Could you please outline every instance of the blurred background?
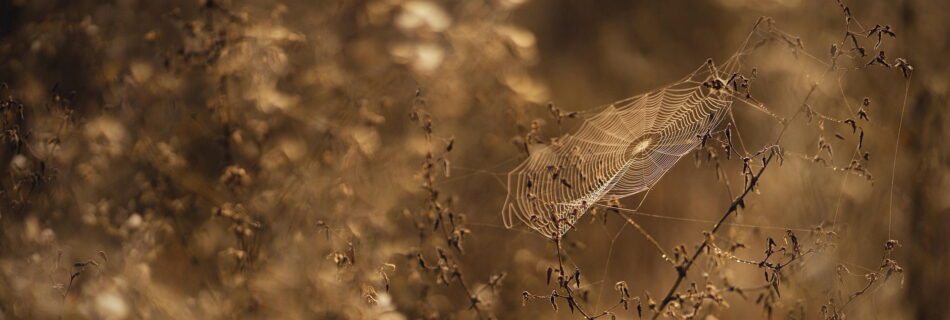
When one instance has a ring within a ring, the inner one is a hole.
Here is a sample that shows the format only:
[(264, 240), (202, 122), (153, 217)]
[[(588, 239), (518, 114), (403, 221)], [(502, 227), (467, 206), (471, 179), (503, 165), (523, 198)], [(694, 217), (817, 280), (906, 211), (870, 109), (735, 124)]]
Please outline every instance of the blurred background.
[[(574, 131), (585, 117), (554, 117), (549, 103), (565, 114), (594, 108), (677, 81), (710, 58), (722, 62), (736, 52), (760, 16), (767, 16), (795, 42), (771, 41), (745, 59), (744, 75), (756, 74), (752, 91), (769, 111), (790, 119), (807, 103), (809, 112), (792, 119), (782, 141), (784, 161), (768, 166), (757, 189), (711, 243), (729, 254), (701, 256), (678, 291), (686, 294), (693, 283), (703, 296), (696, 305), (677, 305), (671, 316), (707, 319), (765, 318), (942, 319), (948, 315), (950, 228), (948, 129), (948, 3), (943, 1), (847, 1), (853, 20), (848, 28), (845, 11), (834, 1), (545, 1), (511, 0), (244, 1), (234, 0), (140, 1), (13, 1), (0, 1), (0, 142), (0, 319), (269, 318), (312, 319), (579, 318), (564, 300), (524, 299), (524, 292), (546, 296), (558, 287), (548, 277), (558, 258), (554, 244), (524, 226), (506, 229), (501, 218), (507, 172), (525, 159), (524, 146)], [(645, 237), (617, 214), (600, 210), (588, 213), (564, 240), (565, 269), (581, 271), (576, 302), (590, 314), (635, 319), (639, 298), (643, 317), (652, 317), (651, 302), (659, 303), (678, 275)], [(622, 200), (624, 207), (639, 207), (638, 215), (623, 211), (669, 252), (693, 252), (742, 187), (742, 160), (725, 154), (722, 144), (712, 143), (681, 160), (647, 195)], [(728, 127), (742, 138), (742, 154), (766, 147), (781, 132), (782, 121), (738, 102)], [(783, 263), (794, 246), (786, 229), (792, 230), (805, 253), (777, 272), (733, 259), (762, 260), (770, 239), (785, 250), (768, 260)], [(629, 310), (617, 305), (621, 281), (631, 297)], [(906, 77), (895, 58), (905, 58), (914, 70)], [(867, 55), (853, 48), (848, 29)], [(884, 50), (886, 65), (872, 62)]]

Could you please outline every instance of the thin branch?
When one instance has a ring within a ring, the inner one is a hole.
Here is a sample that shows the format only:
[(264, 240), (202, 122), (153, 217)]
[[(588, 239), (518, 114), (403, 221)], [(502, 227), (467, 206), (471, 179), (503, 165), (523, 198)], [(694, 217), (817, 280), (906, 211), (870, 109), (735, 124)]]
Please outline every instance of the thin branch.
[[(733, 200), (729, 207), (719, 220), (713, 227), (710, 233), (715, 234), (730, 216), (741, 207), (744, 207), (744, 199), (756, 186), (759, 179), (775, 155), (775, 150), (765, 158), (763, 165), (755, 175), (751, 178), (750, 182), (739, 196)], [(677, 267), (678, 276), (666, 295), (662, 300), (657, 310), (652, 319), (657, 319), (659, 316), (674, 298), (676, 291), (687, 275), (689, 270), (702, 252), (708, 247), (709, 243), (707, 238), (696, 250), (685, 264)]]

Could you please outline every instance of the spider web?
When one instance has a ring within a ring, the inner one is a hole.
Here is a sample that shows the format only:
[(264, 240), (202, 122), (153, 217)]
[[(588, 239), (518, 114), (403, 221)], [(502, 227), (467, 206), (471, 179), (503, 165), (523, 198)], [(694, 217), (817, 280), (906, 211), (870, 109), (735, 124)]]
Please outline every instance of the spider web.
[(575, 133), (562, 136), (550, 144), (531, 151), (527, 159), (507, 174), (508, 193), (503, 210), (505, 226), (509, 228), (515, 225), (516, 219), (545, 236), (553, 239), (564, 235), (594, 205), (616, 199), (628, 197), (650, 189), (683, 156), (702, 143), (704, 138), (725, 119), (733, 102), (733, 91), (728, 85), (732, 80), (725, 80), (738, 69), (737, 54), (721, 67), (717, 67), (711, 60), (679, 81), (655, 90), (609, 104), (587, 119)]

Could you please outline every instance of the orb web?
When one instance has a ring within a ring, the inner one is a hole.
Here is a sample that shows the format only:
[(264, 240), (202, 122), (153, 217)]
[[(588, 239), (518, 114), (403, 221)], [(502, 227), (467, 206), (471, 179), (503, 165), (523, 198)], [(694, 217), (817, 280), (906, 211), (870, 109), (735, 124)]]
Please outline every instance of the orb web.
[(733, 101), (727, 78), (737, 67), (731, 58), (728, 63), (718, 68), (710, 61), (679, 81), (655, 90), (609, 104), (585, 120), (575, 133), (564, 135), (548, 145), (531, 150), (529, 157), (507, 175), (508, 194), (503, 209), (504, 224), (509, 228), (519, 221), (549, 238), (562, 237), (595, 204), (634, 195), (649, 189), (683, 156), (702, 143), (703, 137), (719, 125), (725, 116)]

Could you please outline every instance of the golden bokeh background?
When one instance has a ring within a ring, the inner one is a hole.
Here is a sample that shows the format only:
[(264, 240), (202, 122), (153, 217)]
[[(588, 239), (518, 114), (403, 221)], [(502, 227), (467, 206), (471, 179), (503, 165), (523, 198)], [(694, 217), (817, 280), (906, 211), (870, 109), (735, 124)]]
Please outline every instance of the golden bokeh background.
[[(642, 1), (436, 0), (286, 0), (88, 1), (17, 0), (0, 3), (0, 94), (3, 127), (0, 157), (0, 319), (208, 319), (215, 318), (372, 319), (579, 318), (562, 298), (557, 312), (546, 299), (524, 299), (524, 293), (547, 295), (557, 288), (548, 270), (557, 263), (557, 247), (524, 226), (506, 229), (501, 218), (507, 172), (525, 158), (523, 146), (529, 133), (542, 142), (577, 129), (583, 119), (552, 117), (549, 102), (566, 114), (588, 110), (677, 81), (710, 58), (721, 62), (737, 51), (761, 15), (802, 43), (773, 42), (747, 57), (745, 73), (756, 67), (755, 96), (774, 114), (790, 118), (805, 104), (820, 115), (860, 122), (863, 138), (846, 123), (802, 115), (791, 121), (783, 139), (784, 161), (767, 166), (758, 187), (712, 241), (737, 258), (761, 261), (771, 238), (784, 250), (769, 261), (783, 261), (793, 246), (786, 229), (792, 229), (806, 253), (778, 272), (720, 255), (702, 255), (679, 290), (685, 294), (693, 282), (702, 295), (694, 319), (790, 318), (941, 319), (950, 311), (950, 242), (944, 233), (950, 225), (950, 164), (947, 103), (950, 85), (948, 3), (941, 1), (847, 1), (855, 31), (868, 56), (831, 44), (847, 41), (845, 14), (835, 1), (772, 0)], [(637, 317), (635, 296), (645, 317), (652, 317), (649, 300), (660, 302), (678, 274), (649, 241), (618, 214), (601, 209), (586, 215), (563, 240), (567, 271), (581, 270), (576, 302), (592, 315)], [(637, 215), (624, 211), (666, 251), (693, 251), (743, 186), (742, 161), (715, 144), (684, 158), (646, 195), (622, 200), (624, 208), (640, 207)], [(729, 126), (750, 153), (768, 145), (781, 131), (782, 121), (737, 102)], [(621, 280), (631, 293), (630, 308), (617, 307)], [(895, 31), (876, 48), (875, 25)], [(894, 59), (904, 57), (914, 68), (907, 80)], [(879, 51), (885, 51), (890, 68), (872, 63)], [(845, 71), (826, 72), (834, 54)], [(854, 158), (869, 173), (846, 170)], [(694, 306), (681, 304), (671, 315), (682, 316)], [(866, 121), (853, 112), (864, 105)], [(900, 247), (884, 249), (892, 238)]]

